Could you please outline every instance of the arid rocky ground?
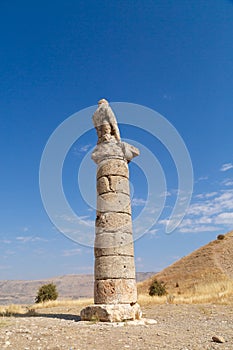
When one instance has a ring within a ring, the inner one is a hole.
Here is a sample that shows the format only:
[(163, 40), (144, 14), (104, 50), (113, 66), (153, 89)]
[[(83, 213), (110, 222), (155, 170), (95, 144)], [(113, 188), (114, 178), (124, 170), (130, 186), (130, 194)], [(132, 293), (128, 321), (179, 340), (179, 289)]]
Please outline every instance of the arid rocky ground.
[[(92, 350), (109, 349), (113, 350), (130, 349), (138, 349), (142, 350), (149, 349), (159, 350), (163, 349), (176, 350), (208, 350), (212, 349), (233, 350), (233, 305), (186, 305), (164, 304), (162, 305), (150, 305), (143, 308), (144, 317), (157, 319), (157, 324), (153, 325), (130, 325), (126, 322), (121, 324), (116, 324), (89, 322), (82, 322), (79, 317), (80, 307), (60, 307), (49, 309), (42, 309), (38, 310), (38, 316), (28, 317), (23, 316), (15, 317), (0, 317), (0, 349), (29, 350), (57, 350), (61, 349), (68, 350), (88, 349)], [(225, 343), (216, 343), (212, 341), (212, 336), (221, 336), (225, 339)]]
[[(200, 290), (206, 293), (199, 295), (203, 301), (207, 291), (208, 300), (219, 302), (227, 299), (227, 305), (203, 304), (166, 304), (158, 305), (145, 303), (142, 309), (144, 317), (158, 320), (157, 324), (139, 325), (133, 325), (126, 322), (118, 324), (91, 322), (82, 322), (79, 317), (81, 306), (70, 305), (40, 309), (36, 309), (37, 314), (33, 316), (22, 316), (0, 317), (0, 350), (8, 349), (19, 350), (98, 350), (104, 349), (117, 350), (128, 349), (145, 350), (149, 349), (158, 350), (233, 350), (233, 306), (232, 281), (233, 271), (232, 267), (233, 237), (233, 230), (221, 240), (217, 239), (180, 260), (156, 275), (156, 277), (166, 282), (169, 288), (169, 296), (176, 292), (174, 301), (187, 294), (191, 299), (196, 297), (195, 288), (199, 285), (206, 288)], [(85, 280), (84, 277), (65, 276), (57, 279), (56, 283), (59, 291), (63, 297), (75, 297), (69, 294), (73, 290), (92, 291), (93, 277)], [(18, 296), (17, 301), (21, 301), (22, 296), (30, 296), (26, 291), (30, 291), (31, 300), (38, 286), (32, 283), (42, 283), (42, 281), (26, 281), (22, 285), (21, 281), (15, 282), (2, 281), (1, 288), (2, 300), (5, 304), (9, 298), (9, 290)], [(139, 290), (146, 295), (150, 284), (154, 277), (139, 285)], [(224, 343), (215, 343), (211, 337), (224, 337)], [(217, 285), (213, 291), (213, 282)], [(82, 296), (88, 296), (84, 292)]]

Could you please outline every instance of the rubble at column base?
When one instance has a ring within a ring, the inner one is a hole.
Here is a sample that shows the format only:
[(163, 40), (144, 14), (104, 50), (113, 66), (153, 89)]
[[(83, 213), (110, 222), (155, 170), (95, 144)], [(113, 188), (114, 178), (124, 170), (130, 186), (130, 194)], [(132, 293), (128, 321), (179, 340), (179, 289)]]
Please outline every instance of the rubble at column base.
[(128, 304), (98, 304), (90, 305), (81, 310), (80, 316), (82, 321), (91, 321), (112, 322), (118, 322), (134, 320), (140, 320), (142, 316), (140, 305), (136, 303), (132, 305)]

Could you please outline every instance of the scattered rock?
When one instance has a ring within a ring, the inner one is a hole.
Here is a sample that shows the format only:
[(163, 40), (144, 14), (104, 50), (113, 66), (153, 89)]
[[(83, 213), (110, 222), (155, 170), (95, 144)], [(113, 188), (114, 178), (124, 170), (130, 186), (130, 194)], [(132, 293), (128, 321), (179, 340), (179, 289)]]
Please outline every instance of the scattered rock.
[[(200, 311), (200, 305), (180, 305), (176, 306), (171, 304), (167, 305), (152, 305), (144, 306), (144, 311), (148, 318), (143, 318), (138, 320), (122, 322), (93, 322), (79, 321), (76, 317), (73, 323), (74, 316), (80, 314), (80, 307), (73, 307), (68, 311), (66, 307), (49, 308), (38, 310), (38, 317), (11, 317), (8, 319), (0, 319), (0, 350), (76, 350), (84, 350), (89, 349), (101, 350), (109, 348), (112, 350), (132, 349), (137, 350), (207, 350), (232, 350), (232, 334), (233, 304), (212, 306), (208, 305), (210, 312), (210, 316), (206, 321), (206, 315)], [(222, 343), (217, 343), (224, 340), (219, 335), (223, 335), (226, 340)], [(213, 334), (218, 340), (218, 342), (214, 342)], [(189, 328), (189, 332), (185, 331)], [(66, 317), (69, 315), (73, 317)]]
[(220, 343), (225, 343), (225, 339), (221, 336), (213, 336), (212, 339), (213, 342)]
[(154, 319), (146, 319), (145, 317), (144, 321), (146, 325), (152, 325), (157, 324), (157, 321)]
[(153, 319), (150, 319), (142, 318), (138, 320), (131, 320), (124, 322), (128, 325), (134, 325), (139, 326), (152, 325), (157, 324), (157, 321)]

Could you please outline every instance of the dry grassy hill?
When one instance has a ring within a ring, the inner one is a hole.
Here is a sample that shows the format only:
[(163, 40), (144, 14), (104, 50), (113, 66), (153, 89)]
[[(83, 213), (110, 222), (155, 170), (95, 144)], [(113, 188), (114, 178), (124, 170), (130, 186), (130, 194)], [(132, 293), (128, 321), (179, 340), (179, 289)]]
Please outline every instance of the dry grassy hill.
[(199, 285), (210, 285), (216, 282), (233, 281), (233, 230), (225, 235), (221, 235), (223, 239), (217, 239), (202, 247), (187, 256), (184, 257), (142, 283), (139, 283), (138, 287), (139, 293), (148, 293), (148, 289), (152, 281), (156, 278), (156, 279), (165, 283), (169, 293), (181, 294), (180, 295), (194, 292)]

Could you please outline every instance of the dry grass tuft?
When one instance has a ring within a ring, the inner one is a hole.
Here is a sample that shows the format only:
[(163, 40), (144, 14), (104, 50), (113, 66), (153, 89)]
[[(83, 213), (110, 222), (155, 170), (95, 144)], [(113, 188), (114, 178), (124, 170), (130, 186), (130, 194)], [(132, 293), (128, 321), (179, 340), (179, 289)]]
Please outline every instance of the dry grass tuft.
[(162, 297), (154, 296), (149, 296), (149, 294), (139, 294), (138, 297), (138, 301), (137, 301), (140, 305), (141, 306), (147, 306), (155, 304), (165, 304), (167, 299), (167, 296), (160, 296)]
[(4, 306), (0, 306), (0, 316), (10, 316), (18, 314), (24, 314), (26, 312), (26, 308), (25, 308), (20, 305), (10, 304), (12, 305)]
[(0, 329), (1, 327), (5, 327), (10, 323), (4, 319), (5, 320), (0, 320)]
[(60, 307), (65, 306), (85, 306), (93, 303), (94, 302), (92, 298), (80, 298), (82, 299), (72, 300), (61, 300), (47, 301), (43, 303), (34, 304), (33, 307), (34, 310), (46, 308)]
[(150, 297), (149, 294), (139, 294), (138, 302), (143, 306), (155, 304), (171, 303), (180, 304), (201, 304), (206, 303), (223, 304), (227, 304), (232, 303), (233, 289), (233, 280), (226, 280), (224, 281), (214, 282), (203, 284), (199, 284), (195, 286), (191, 289), (182, 294), (175, 293), (173, 294), (168, 294), (167, 296), (159, 297), (158, 296)]
[(14, 304), (6, 306), (0, 306), (0, 316), (10, 316), (19, 315), (32, 316), (36, 316), (37, 314), (36, 310), (41, 309), (49, 308), (62, 307), (73, 307), (77, 306), (82, 307), (91, 304), (93, 304), (93, 299), (87, 298), (81, 298), (83, 299), (73, 300), (61, 300), (49, 301), (42, 303), (35, 304), (28, 306), (16, 305)]

